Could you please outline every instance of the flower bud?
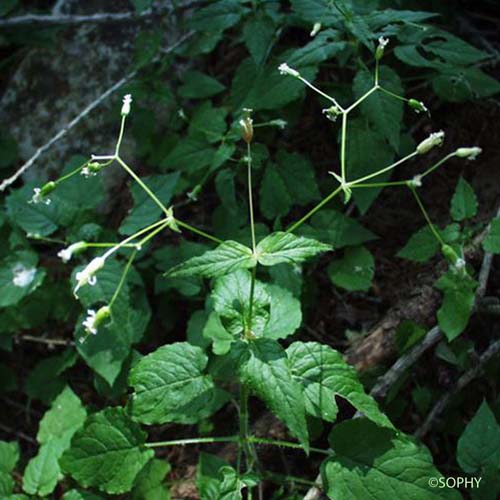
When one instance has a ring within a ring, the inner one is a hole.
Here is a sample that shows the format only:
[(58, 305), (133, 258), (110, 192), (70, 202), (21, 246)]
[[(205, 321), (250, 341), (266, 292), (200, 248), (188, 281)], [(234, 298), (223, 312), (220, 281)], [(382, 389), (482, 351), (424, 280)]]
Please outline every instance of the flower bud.
[(418, 174), (411, 178), (413, 179), (407, 181), (407, 185), (412, 188), (422, 187), (422, 176)]
[(51, 201), (47, 196), (58, 186), (54, 181), (50, 181), (45, 184), (40, 188), (34, 188), (32, 197), (29, 203), (34, 204), (42, 203), (46, 205), (50, 205)]
[(342, 112), (337, 105), (333, 105), (328, 108), (323, 109), (322, 112), (326, 117), (328, 119), (333, 122), (337, 121), (338, 116), (342, 114)]
[(83, 241), (79, 241), (70, 245), (66, 248), (59, 251), (57, 255), (61, 258), (64, 263), (66, 263), (71, 260), (72, 256), (86, 249), (87, 247), (87, 243)]
[(239, 122), (241, 129), (241, 135), (243, 139), (247, 144), (251, 143), (253, 136), (253, 121), (251, 115), (252, 110), (246, 108), (242, 111), (244, 111), (244, 116)]
[(409, 99), (408, 104), (416, 113), (422, 113), (420, 112), (428, 113), (429, 115), (429, 111), (423, 102), (415, 99)]
[(385, 47), (386, 47), (390, 40), (381, 36), (378, 40), (379, 44), (376, 50), (375, 54), (375, 58), (377, 61), (381, 60), (384, 54)]
[(95, 310), (89, 309), (87, 312), (87, 316), (82, 324), (85, 328), (86, 333), (89, 334), (96, 335), (99, 327), (106, 320), (111, 317), (111, 311), (110, 307), (106, 305), (101, 307), (97, 312)]
[(128, 115), (130, 113), (131, 107), (132, 98), (130, 94), (128, 94), (123, 97), (123, 103), (121, 111), (121, 115), (124, 117)]
[(322, 26), (321, 22), (317, 22), (315, 23), (314, 24), (312, 30), (310, 33), (311, 38), (312, 37), (315, 37), (319, 31), (320, 31)]
[(460, 158), (465, 158), (469, 160), (475, 160), (477, 157), (482, 151), (483, 150), (479, 147), (461, 147), (463, 148), (458, 148), (455, 153), (456, 156)]
[(79, 289), (83, 286), (87, 284), (91, 286), (95, 285), (97, 281), (95, 274), (104, 267), (106, 261), (105, 257), (96, 257), (81, 271), (76, 274), (77, 285), (74, 290), (74, 295), (76, 296)]
[(454, 266), (459, 259), (459, 257), (455, 251), (450, 245), (444, 244), (441, 248), (441, 252), (448, 262), (450, 262)]
[(417, 146), (416, 151), (420, 154), (424, 154), (428, 152), (436, 146), (441, 146), (444, 140), (445, 134), (443, 131), (440, 131), (435, 133), (431, 133), (429, 137), (423, 141)]
[(300, 73), (298, 71), (291, 68), (285, 63), (281, 63), (278, 69), (281, 75), (289, 75), (297, 78), (300, 77)]

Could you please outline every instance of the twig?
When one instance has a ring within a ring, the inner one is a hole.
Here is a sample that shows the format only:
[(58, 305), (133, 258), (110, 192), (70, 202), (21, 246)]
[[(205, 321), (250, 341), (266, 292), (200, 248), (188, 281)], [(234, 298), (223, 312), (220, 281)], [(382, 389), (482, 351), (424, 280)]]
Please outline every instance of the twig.
[[(63, 137), (85, 117), (105, 100), (109, 96), (137, 75), (138, 70), (133, 70), (110, 87), (96, 99), (90, 103), (87, 107), (65, 126), (54, 136), (46, 143), (37, 150), (32, 157), (21, 166), (11, 177), (4, 179), (0, 185), (0, 193), (12, 184), (32, 166), (38, 158), (56, 142)], [(195, 33), (191, 31), (184, 35), (175, 43), (169, 47), (161, 51), (161, 55), (170, 53)], [(151, 62), (157, 62), (158, 56)]]
[(50, 14), (44, 15), (30, 14), (14, 17), (0, 19), (0, 28), (14, 28), (22, 26), (41, 26), (45, 27), (67, 25), (76, 26), (89, 23), (96, 24), (101, 24), (122, 23), (141, 20), (162, 14), (170, 9), (163, 7), (156, 9), (147, 9), (140, 13), (134, 11), (117, 13), (104, 12), (88, 15), (72, 15)]
[(57, 346), (71, 346), (76, 345), (74, 341), (63, 339), (53, 339), (42, 337), (37, 337), (30, 335), (24, 335), (16, 338), (16, 340), (28, 341), (45, 344), (50, 347)]
[(418, 439), (422, 439), (429, 431), (435, 422), (439, 417), (451, 399), (456, 395), (473, 380), (482, 374), (485, 365), (493, 358), (500, 353), (500, 340), (497, 340), (489, 346), (487, 350), (481, 355), (476, 365), (461, 376), (453, 389), (442, 396), (434, 406), (421, 427), (415, 432), (414, 436)]
[(16, 431), (15, 429), (12, 429), (2, 423), (0, 423), (0, 429), (12, 436), (16, 436), (19, 438), (29, 442), (32, 444), (37, 444), (36, 440), (24, 433), (20, 431)]

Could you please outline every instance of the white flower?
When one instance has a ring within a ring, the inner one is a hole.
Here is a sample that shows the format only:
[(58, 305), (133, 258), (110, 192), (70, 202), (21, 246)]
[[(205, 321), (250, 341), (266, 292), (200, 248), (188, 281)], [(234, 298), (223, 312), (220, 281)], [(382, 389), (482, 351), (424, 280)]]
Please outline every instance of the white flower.
[(342, 114), (342, 112), (338, 106), (337, 105), (333, 105), (328, 108), (323, 109), (322, 112), (326, 117), (328, 119), (333, 122), (335, 122), (336, 121), (338, 116)]
[(35, 277), (36, 273), (36, 268), (26, 268), (23, 264), (17, 263), (12, 270), (13, 276), (12, 282), (15, 286), (19, 287), (24, 288), (28, 287), (33, 281)]
[(95, 274), (104, 267), (106, 258), (102, 257), (96, 257), (81, 271), (76, 274), (77, 285), (74, 290), (74, 295), (77, 296), (77, 293), (80, 288), (85, 285), (88, 284), (92, 286), (96, 284), (97, 280)]
[(283, 129), (287, 126), (287, 122), (285, 120), (279, 119), (274, 119), (269, 122), (270, 125)]
[(419, 175), (415, 175), (411, 180), (407, 181), (408, 185), (411, 187), (421, 187), (422, 185), (422, 176), (418, 174)]
[(29, 203), (33, 204), (37, 204), (42, 203), (46, 205), (49, 205), (52, 201), (48, 198), (44, 197), (42, 193), (40, 188), (34, 188), (34, 193)]
[(458, 148), (455, 153), (456, 156), (461, 158), (465, 158), (469, 160), (475, 160), (480, 153), (482, 152), (482, 148), (478, 147), (465, 147), (461, 148)]
[(382, 36), (378, 38), (379, 46), (381, 49), (385, 49), (385, 48), (389, 42), (389, 39)]
[(130, 113), (132, 98), (130, 94), (128, 94), (123, 97), (123, 103), (121, 111), (121, 115), (123, 116), (127, 116)]
[(431, 133), (429, 137), (423, 141), (417, 146), (416, 151), (420, 154), (424, 154), (426, 153), (436, 146), (441, 146), (444, 140), (445, 134), (443, 131), (438, 131), (440, 132)]
[(422, 101), (419, 101), (415, 99), (409, 99), (408, 103), (411, 108), (413, 108), (416, 113), (422, 113), (420, 112), (429, 113), (428, 109)]
[(316, 34), (320, 31), (322, 26), (321, 22), (317, 22), (315, 23), (314, 24), (312, 30), (310, 33), (311, 38), (312, 37), (316, 36)]
[(77, 252), (86, 248), (87, 244), (86, 242), (81, 241), (73, 244), (64, 249), (60, 250), (57, 255), (61, 258), (64, 263), (67, 263), (72, 258), (73, 254)]
[(300, 77), (300, 73), (298, 71), (291, 68), (285, 63), (281, 63), (278, 69), (281, 75), (289, 75), (295, 77)]
[(466, 261), (462, 258), (458, 258), (455, 263), (454, 266), (457, 271), (462, 271), (466, 266)]
[(85, 328), (86, 333), (89, 334), (96, 335), (99, 327), (103, 322), (110, 317), (111, 311), (109, 306), (102, 306), (97, 312), (92, 309), (87, 310), (87, 316), (82, 324)]

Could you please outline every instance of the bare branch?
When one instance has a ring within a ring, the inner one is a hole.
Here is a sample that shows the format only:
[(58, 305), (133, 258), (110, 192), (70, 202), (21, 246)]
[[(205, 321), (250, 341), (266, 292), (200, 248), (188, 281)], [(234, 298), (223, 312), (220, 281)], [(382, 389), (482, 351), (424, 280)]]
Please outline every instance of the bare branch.
[[(4, 179), (0, 185), (0, 193), (12, 184), (32, 166), (43, 153), (49, 149), (59, 140), (63, 137), (84, 118), (104, 101), (108, 97), (137, 75), (137, 70), (133, 70), (110, 87), (96, 99), (92, 102), (45, 144), (37, 149), (33, 156), (20, 167), (11, 177)], [(189, 32), (181, 37), (176, 43), (161, 51), (161, 55), (170, 53), (195, 33)], [(160, 56), (158, 56), (151, 62), (156, 62)]]

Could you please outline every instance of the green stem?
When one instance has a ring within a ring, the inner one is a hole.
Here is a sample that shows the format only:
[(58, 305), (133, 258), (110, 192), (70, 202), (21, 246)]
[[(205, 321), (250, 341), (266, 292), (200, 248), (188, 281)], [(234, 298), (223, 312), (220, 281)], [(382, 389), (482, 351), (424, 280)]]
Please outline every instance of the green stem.
[(455, 152), (451, 153), (450, 153), (433, 165), (422, 174), (421, 173), (421, 178), (425, 177), (426, 176), (435, 170), (444, 163), (451, 158), (455, 157), (456, 153)]
[(344, 110), (336, 100), (336, 99), (330, 96), (319, 89), (312, 84), (307, 80), (301, 76), (298, 77), (299, 81), (300, 80), (307, 86), (323, 97), (331, 102), (333, 102), (336, 107), (342, 112), (344, 112)]
[(186, 229), (194, 233), (218, 244), (222, 244), (223, 242), (224, 241), (203, 231), (182, 221), (181, 221), (176, 218), (175, 221), (179, 227), (185, 228)]
[(354, 187), (354, 185), (359, 184), (365, 181), (378, 176), (379, 175), (393, 169), (406, 161), (419, 154), (416, 150), (410, 154), (394, 163), (378, 171), (350, 182), (349, 183), (349, 187)]
[(379, 62), (378, 57), (375, 62), (375, 86), (378, 86), (379, 84)]
[(141, 187), (150, 197), (162, 210), (164, 213), (168, 214), (168, 210), (165, 206), (151, 190), (123, 160), (118, 156), (115, 158), (118, 162), (127, 172)]
[(256, 238), (255, 233), (254, 212), (253, 205), (252, 182), (252, 164), (251, 149), (249, 141), (247, 144), (247, 173), (248, 195), (249, 207), (252, 244), (253, 253), (256, 254)]
[[(303, 450), (303, 446), (299, 444), (286, 441), (275, 440), (250, 436), (247, 440), (248, 442), (256, 444), (267, 445)], [(312, 452), (326, 455), (330, 456), (332, 453), (331, 451), (323, 449), (311, 447), (310, 450)]]
[(347, 112), (344, 112), (342, 116), (341, 144), (341, 176), (343, 181), (347, 180), (346, 179), (346, 149), (347, 127)]
[(395, 186), (406, 186), (408, 181), (394, 181), (390, 182), (371, 183), (365, 184), (357, 184), (350, 187), (354, 188), (379, 188)]
[(435, 237), (441, 245), (446, 245), (442, 238), (438, 231), (435, 227), (430, 218), (420, 198), (417, 193), (415, 188), (411, 186), (408, 186), (412, 192), (416, 200), (418, 205), (424, 216), (426, 221)]
[(256, 274), (257, 266), (254, 266), (252, 270), (251, 279), (250, 291), (249, 302), (249, 309), (247, 321), (247, 329), (251, 334), (253, 323), (253, 309), (255, 290)]
[(342, 189), (341, 187), (338, 187), (327, 196), (312, 209), (304, 216), (298, 221), (294, 223), (291, 227), (286, 230), (287, 233), (290, 233), (294, 231), (299, 227), (311, 217), (319, 210), (338, 194)]
[(251, 455), (248, 444), (249, 424), (249, 417), (248, 406), (249, 392), (247, 387), (242, 383), (240, 386), (240, 396), (239, 419), (239, 467), (238, 471), (240, 472), (241, 464), (241, 455), (244, 451), (247, 471), (251, 468)]
[(91, 160), (86, 160), (83, 164), (73, 170), (67, 174), (54, 181), (56, 185), (57, 185), (67, 180), (80, 172)]
[(111, 308), (118, 296), (126, 280), (126, 277), (129, 271), (131, 266), (134, 259), (137, 254), (137, 250), (134, 250), (131, 254), (123, 271), (118, 285), (108, 305)]
[(407, 102), (410, 100), (406, 98), (390, 91), (382, 87), (379, 87), (380, 91), (398, 100), (405, 101), (403, 102)]
[(236, 436), (231, 436), (227, 437), (214, 437), (192, 438), (168, 441), (154, 442), (145, 443), (145, 447), (149, 448), (153, 448), (175, 446), (180, 446), (200, 444), (220, 443), (239, 442), (240, 437)]
[(350, 112), (354, 109), (366, 99), (373, 93), (379, 89), (379, 85), (375, 85), (356, 101), (344, 111), (346, 114)]
[[(92, 243), (86, 243), (86, 247), (89, 248), (108, 248), (116, 246), (118, 244), (117, 242), (113, 243), (102, 243), (98, 242), (94, 243), (90, 242)], [(127, 248), (137, 248), (137, 244), (131, 243), (133, 244), (126, 244), (122, 245), (122, 247)]]

